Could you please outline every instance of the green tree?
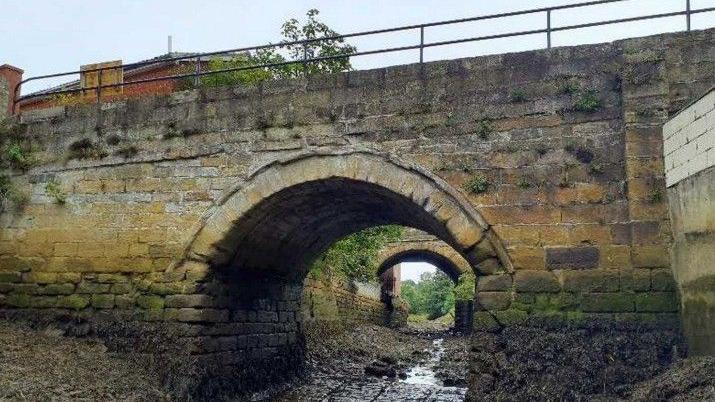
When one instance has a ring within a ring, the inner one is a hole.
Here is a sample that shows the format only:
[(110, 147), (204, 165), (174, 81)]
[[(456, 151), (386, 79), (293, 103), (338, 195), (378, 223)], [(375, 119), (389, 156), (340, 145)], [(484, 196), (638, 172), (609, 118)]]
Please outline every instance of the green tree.
[[(312, 9), (307, 12), (307, 22), (301, 25), (297, 19), (290, 19), (283, 24), (281, 30), (282, 40), (272, 48), (263, 49), (253, 52), (247, 52), (229, 57), (223, 56), (216, 57), (208, 62), (208, 71), (216, 71), (270, 64), (278, 64), (290, 61), (299, 61), (305, 58), (319, 58), (353, 54), (356, 50), (355, 46), (345, 43), (344, 39), (332, 39), (309, 42), (304, 44), (288, 44), (295, 41), (310, 40), (336, 36), (339, 34), (317, 19), (320, 12), (316, 9)], [(266, 80), (276, 78), (293, 78), (304, 74), (333, 73), (351, 70), (352, 68), (349, 57), (340, 57), (333, 59), (328, 59), (307, 63), (297, 63), (283, 64), (276, 66), (230, 71), (202, 76), (200, 80), (201, 86), (217, 86), (241, 84), (253, 84)]]
[(401, 226), (388, 225), (369, 228), (352, 234), (341, 239), (336, 242), (315, 260), (311, 267), (310, 272), (315, 278), (324, 274), (334, 274), (345, 278), (368, 282), (377, 282), (377, 267), (376, 258), (379, 251), (386, 243), (399, 239), (402, 234)]

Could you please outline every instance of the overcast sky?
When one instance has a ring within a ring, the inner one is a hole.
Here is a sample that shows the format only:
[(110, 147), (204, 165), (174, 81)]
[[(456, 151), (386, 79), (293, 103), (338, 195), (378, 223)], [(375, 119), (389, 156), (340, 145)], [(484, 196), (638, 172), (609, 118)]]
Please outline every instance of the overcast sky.
[[(321, 19), (340, 33), (345, 33), (569, 3), (568, 0), (327, 0), (202, 0), (2, 0), (3, 11), (0, 15), (0, 30), (3, 40), (0, 46), (0, 64), (9, 63), (25, 70), (25, 77), (78, 69), (81, 64), (120, 59), (126, 63), (154, 57), (167, 52), (167, 35), (173, 35), (175, 51), (208, 51), (247, 46), (280, 41), (279, 28), (287, 18), (304, 16), (307, 9), (316, 8), (321, 11)], [(630, 0), (620, 3), (555, 12), (552, 18), (553, 26), (632, 16), (647, 13), (659, 13), (684, 9), (685, 0)], [(614, 39), (684, 29), (684, 16), (659, 20), (617, 25), (553, 34), (553, 46), (610, 41)], [(429, 42), (519, 30), (539, 29), (545, 27), (545, 14), (492, 21), (428, 28), (424, 39)], [(503, 39), (455, 46), (433, 48), (426, 51), (426, 60), (444, 59), (545, 47), (545, 35)], [(415, 30), (403, 33), (384, 35), (350, 41), (361, 50), (400, 46), (418, 43), (420, 34)], [(359, 69), (415, 62), (418, 56), (416, 50), (397, 54), (360, 57), (353, 60), (353, 65)], [(715, 12), (693, 16), (693, 29), (715, 26)], [(692, 8), (714, 7), (715, 0), (692, 0)]]
[(411, 280), (415, 282), (419, 282), (421, 277), (422, 273), (427, 272), (434, 272), (438, 269), (436, 267), (430, 264), (421, 262), (410, 262), (406, 263), (401, 263), (401, 281)]

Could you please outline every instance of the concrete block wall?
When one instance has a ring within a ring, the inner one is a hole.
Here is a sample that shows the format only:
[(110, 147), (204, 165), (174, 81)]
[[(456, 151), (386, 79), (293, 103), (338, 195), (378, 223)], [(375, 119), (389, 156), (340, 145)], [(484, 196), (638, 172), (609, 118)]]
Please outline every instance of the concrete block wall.
[(715, 91), (711, 90), (701, 98), (681, 111), (664, 126), (664, 152), (666, 156), (666, 176), (668, 187), (669, 212), (674, 238), (671, 249), (671, 264), (680, 293), (681, 315), (686, 336), (692, 353), (715, 355), (715, 263), (715, 177)]
[(715, 90), (711, 90), (700, 99), (681, 111), (664, 125), (663, 129), (666, 184), (669, 188), (684, 179), (715, 165)]

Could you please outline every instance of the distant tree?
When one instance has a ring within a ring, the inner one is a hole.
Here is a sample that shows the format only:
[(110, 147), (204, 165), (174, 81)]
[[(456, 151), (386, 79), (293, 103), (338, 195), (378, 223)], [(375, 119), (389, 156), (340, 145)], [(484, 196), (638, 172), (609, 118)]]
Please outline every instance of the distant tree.
[[(302, 26), (297, 19), (289, 19), (282, 25), (281, 32), (283, 39), (273, 48), (262, 49), (254, 52), (247, 52), (228, 57), (217, 56), (208, 62), (208, 71), (215, 71), (269, 64), (283, 63), (289, 61), (299, 61), (305, 59), (318, 58), (352, 54), (356, 51), (355, 47), (346, 43), (343, 39), (333, 39), (310, 42), (305, 44), (287, 44), (296, 41), (309, 40), (337, 36), (338, 33), (316, 18), (320, 12), (316, 9), (311, 9), (306, 13), (308, 20)], [(304, 74), (327, 73), (335, 73), (353, 69), (348, 56), (307, 63), (293, 63), (276, 66), (242, 70), (205, 75), (201, 77), (200, 82), (201, 86), (216, 86), (242, 84), (252, 84), (275, 78), (293, 78)]]
[(440, 270), (434, 273), (426, 272), (422, 274), (418, 283), (411, 280), (401, 282), (401, 297), (405, 300), (409, 307), (410, 314), (427, 315), (429, 319), (434, 319), (442, 316), (448, 313), (454, 308), (455, 300), (454, 284), (450, 278)]

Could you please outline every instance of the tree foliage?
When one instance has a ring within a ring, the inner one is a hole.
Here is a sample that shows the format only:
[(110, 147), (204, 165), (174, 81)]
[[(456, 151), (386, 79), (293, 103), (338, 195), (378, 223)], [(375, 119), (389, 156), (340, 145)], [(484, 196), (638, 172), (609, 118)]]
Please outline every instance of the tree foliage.
[(292, 42), (338, 36), (337, 32), (318, 20), (319, 11), (313, 8), (307, 12), (307, 21), (303, 25), (296, 19), (290, 19), (283, 24), (281, 30), (282, 40), (273, 47), (251, 52), (247, 52), (228, 57), (219, 56), (209, 61), (208, 66), (209, 71), (216, 71), (270, 64), (280, 64), (275, 66), (238, 70), (206, 75), (201, 77), (200, 82), (201, 86), (216, 86), (242, 84), (253, 84), (266, 80), (276, 78), (294, 78), (305, 74), (332, 73), (347, 71), (352, 69), (349, 57), (342, 57), (307, 63), (299, 63), (281, 64), (290, 61), (299, 61), (304, 59), (321, 58), (344, 55), (350, 55), (356, 51), (355, 47), (346, 43), (342, 38), (310, 42), (303, 44), (289, 44)]
[(408, 303), (410, 314), (425, 315), (431, 320), (442, 316), (452, 311), (455, 305), (455, 300), (466, 300), (473, 299), (475, 286), (474, 276), (468, 273), (461, 276), (458, 284), (455, 286), (451, 279), (445, 274), (439, 270), (434, 273), (426, 272), (421, 275), (420, 281), (416, 283), (411, 280), (401, 282), (401, 297)]
[(313, 277), (317, 277), (327, 274), (367, 282), (377, 282), (377, 265), (376, 258), (381, 248), (388, 242), (398, 240), (402, 234), (401, 226), (388, 225), (369, 228), (347, 236), (336, 242), (316, 259), (311, 267), (310, 272)]

